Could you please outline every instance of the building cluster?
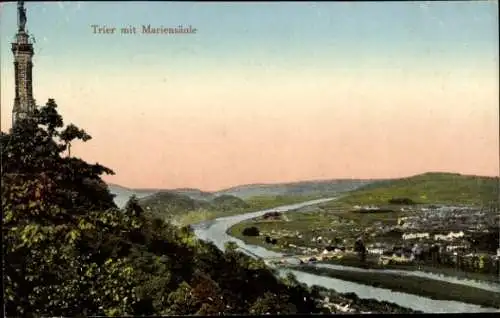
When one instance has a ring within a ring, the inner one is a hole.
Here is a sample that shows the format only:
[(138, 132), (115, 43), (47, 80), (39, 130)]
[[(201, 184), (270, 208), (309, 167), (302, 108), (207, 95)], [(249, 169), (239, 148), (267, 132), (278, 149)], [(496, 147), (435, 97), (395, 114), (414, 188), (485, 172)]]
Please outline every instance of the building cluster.
[[(281, 229), (271, 230), (260, 234), (276, 238), (276, 247), (286, 251), (291, 254), (310, 256), (316, 260), (319, 254), (322, 259), (327, 259), (332, 254), (353, 253), (353, 239), (360, 237), (364, 238), (367, 254), (379, 258), (380, 263), (408, 263), (421, 261), (439, 263), (446, 263), (451, 266), (466, 263), (473, 267), (481, 268), (485, 263), (492, 264), (497, 263), (500, 256), (500, 250), (496, 253), (477, 249), (473, 246), (471, 237), (475, 234), (482, 234), (495, 230), (498, 234), (499, 214), (494, 211), (468, 207), (454, 206), (413, 207), (412, 211), (415, 215), (400, 218), (392, 224), (377, 222), (368, 227), (361, 228), (355, 221), (337, 218), (330, 223), (331, 228), (311, 228), (304, 232)], [(359, 207), (377, 213), (377, 206)]]
[(445, 231), (453, 231), (458, 232), (462, 231), (473, 232), (480, 232), (487, 231), (492, 228), (498, 227), (499, 221), (499, 214), (488, 210), (469, 207), (447, 206), (428, 208), (422, 208), (413, 216), (403, 217), (398, 220), (398, 227), (406, 232), (413, 232), (427, 229), (434, 232)]
[[(451, 206), (422, 207), (414, 216), (400, 217), (396, 225), (384, 226), (380, 223), (371, 227), (371, 236), (377, 243), (368, 245), (368, 252), (372, 254), (389, 255), (400, 247), (398, 253), (410, 259), (414, 259), (421, 253), (427, 251), (432, 247), (437, 248), (439, 253), (455, 255), (461, 254), (468, 258), (478, 254), (473, 247), (471, 238), (476, 234), (482, 234), (497, 230), (500, 219), (499, 215), (493, 211), (469, 207)], [(393, 233), (390, 240), (384, 239), (388, 233)], [(493, 254), (489, 255), (494, 258), (498, 256)]]

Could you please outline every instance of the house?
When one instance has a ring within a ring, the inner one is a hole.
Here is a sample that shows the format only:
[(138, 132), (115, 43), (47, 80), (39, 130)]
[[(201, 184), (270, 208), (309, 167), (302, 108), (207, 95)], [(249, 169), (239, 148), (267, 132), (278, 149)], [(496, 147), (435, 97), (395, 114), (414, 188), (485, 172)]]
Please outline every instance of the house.
[(465, 245), (448, 245), (450, 246), (446, 246), (446, 251), (449, 252), (456, 251), (460, 251), (465, 252), (463, 251), (467, 250), (467, 246)]
[(397, 224), (400, 226), (404, 224), (404, 223), (408, 218), (409, 217), (400, 217), (399, 219), (398, 217)]
[(439, 234), (434, 235), (434, 240), (445, 240), (447, 241), (455, 239), (464, 237), (464, 232), (462, 231), (458, 231), (460, 232), (449, 232), (447, 235)]
[(385, 249), (383, 248), (368, 248), (367, 251), (369, 254), (376, 255), (382, 255), (384, 253)]
[(402, 235), (403, 240), (419, 239), (428, 238), (430, 237), (429, 233), (412, 233), (406, 234), (406, 233)]

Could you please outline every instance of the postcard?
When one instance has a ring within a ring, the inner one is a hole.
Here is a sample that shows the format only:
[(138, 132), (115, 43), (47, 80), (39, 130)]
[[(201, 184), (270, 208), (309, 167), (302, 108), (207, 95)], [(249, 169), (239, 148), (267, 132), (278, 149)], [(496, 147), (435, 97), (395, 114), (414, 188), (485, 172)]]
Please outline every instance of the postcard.
[(19, 1), (0, 4), (0, 60), (2, 227), (5, 316), (98, 316), (371, 313), (468, 313), (500, 311), (499, 71), (498, 1), (292, 2), (51, 2)]

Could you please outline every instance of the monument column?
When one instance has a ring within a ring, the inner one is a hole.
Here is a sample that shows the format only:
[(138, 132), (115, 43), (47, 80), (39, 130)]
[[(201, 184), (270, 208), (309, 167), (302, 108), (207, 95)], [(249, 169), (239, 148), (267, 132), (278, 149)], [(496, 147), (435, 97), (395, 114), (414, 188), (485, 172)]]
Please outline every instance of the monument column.
[(25, 29), (26, 21), (26, 11), (24, 7), (24, 1), (18, 1), (18, 6), (17, 10), (18, 14), (18, 31), (16, 35), (16, 41), (12, 45), (12, 51), (14, 55), (15, 90), (15, 96), (12, 116), (13, 126), (18, 119), (29, 117), (33, 114), (35, 107), (35, 100), (33, 99), (32, 86), (32, 69), (33, 65), (32, 60), (34, 54), (33, 45)]

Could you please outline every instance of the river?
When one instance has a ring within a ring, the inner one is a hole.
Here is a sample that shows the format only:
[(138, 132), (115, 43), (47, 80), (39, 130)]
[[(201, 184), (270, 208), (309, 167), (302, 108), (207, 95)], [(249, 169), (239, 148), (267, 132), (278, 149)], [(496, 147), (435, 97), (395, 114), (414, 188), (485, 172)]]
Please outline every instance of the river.
[[(404, 307), (410, 308), (428, 313), (456, 313), (495, 312), (500, 312), (500, 310), (493, 308), (486, 308), (476, 305), (453, 301), (434, 300), (425, 297), (392, 291), (388, 289), (379, 288), (303, 272), (289, 269), (279, 269), (279, 275), (286, 275), (289, 271), (296, 276), (297, 280), (310, 286), (316, 285), (335, 290), (342, 293), (352, 292), (361, 298), (392, 302)], [(195, 235), (200, 239), (213, 242), (219, 249), (224, 250), (224, 245), (231, 241), (236, 243), (240, 248), (240, 250), (251, 256), (264, 258), (284, 256), (282, 254), (268, 250), (262, 247), (248, 244), (227, 234), (227, 230), (234, 225), (243, 221), (264, 215), (266, 213), (275, 211), (278, 212), (293, 211), (304, 207), (334, 200), (336, 198), (327, 198), (300, 203), (233, 216), (219, 218), (214, 220), (202, 222), (192, 226), (194, 230)], [(128, 195), (113, 191), (116, 194), (115, 201), (121, 209), (128, 199)], [(440, 277), (441, 280), (457, 283), (455, 278), (449, 277)], [(342, 269), (355, 270), (364, 270), (356, 268), (343, 266)], [(424, 273), (420, 272), (423, 276), (428, 275), (436, 279), (432, 274)], [(484, 289), (490, 290), (492, 287), (484, 285)], [(476, 283), (470, 286), (478, 287)], [(316, 266), (325, 266), (318, 263)]]
[[(395, 303), (401, 306), (429, 313), (500, 312), (500, 310), (493, 308), (486, 308), (476, 305), (454, 301), (436, 300), (420, 296), (360, 284), (288, 269), (279, 269), (280, 276), (291, 272), (296, 276), (297, 280), (310, 286), (316, 285), (335, 290), (342, 293), (352, 292), (365, 299), (373, 299)], [(334, 200), (336, 198), (329, 198), (309, 201), (301, 203), (239, 215), (219, 218), (214, 220), (202, 222), (192, 226), (197, 237), (203, 240), (213, 242), (219, 249), (224, 250), (224, 245), (228, 242), (235, 242), (243, 252), (251, 256), (264, 258), (284, 256), (283, 254), (268, 250), (262, 247), (248, 244), (227, 234), (228, 229), (239, 222), (261, 216), (269, 212), (280, 212), (297, 210), (304, 207)], [(390, 273), (414, 275), (462, 284), (492, 290), (495, 286), (479, 282), (462, 280), (458, 282), (457, 278), (433, 275), (428, 273), (407, 271), (386, 271)], [(363, 269), (350, 267), (330, 265), (334, 268), (362, 271)], [(317, 264), (316, 266), (326, 267), (325, 265)]]

